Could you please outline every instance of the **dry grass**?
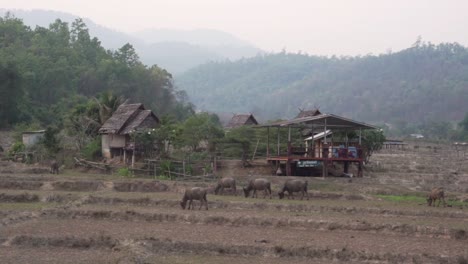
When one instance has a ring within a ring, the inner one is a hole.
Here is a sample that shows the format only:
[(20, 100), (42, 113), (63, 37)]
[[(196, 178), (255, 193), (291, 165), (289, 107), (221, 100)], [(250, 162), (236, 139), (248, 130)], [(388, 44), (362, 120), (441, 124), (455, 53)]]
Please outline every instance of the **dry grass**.
[[(163, 181), (122, 179), (113, 175), (81, 175), (70, 172), (57, 176), (25, 174), (0, 174), (0, 253), (8, 257), (1, 259), (7, 263), (17, 260), (40, 263), (57, 262), (70, 262), (70, 256), (75, 256), (75, 263), (105, 262), (118, 263), (281, 263), (289, 262), (300, 263), (466, 263), (468, 256), (466, 249), (468, 227), (465, 194), (458, 193), (468, 181), (464, 178), (468, 173), (457, 168), (456, 173), (446, 172), (437, 165), (442, 158), (449, 157), (444, 148), (427, 148), (422, 145), (416, 149), (375, 154), (375, 166), (366, 171), (366, 178), (353, 178), (352, 183), (343, 178), (308, 178), (310, 200), (279, 200), (276, 194), (285, 177), (272, 177), (274, 199), (255, 199), (229, 195), (208, 195), (209, 211), (181, 210), (179, 204), (184, 189), (191, 186), (213, 188), (214, 182)], [(445, 186), (450, 208), (428, 208), (424, 199), (426, 192), (434, 186)], [(239, 190), (251, 176), (235, 175), (239, 180)], [(53, 258), (48, 258), (43, 252), (54, 252)], [(445, 159), (444, 164), (450, 166), (452, 159)]]

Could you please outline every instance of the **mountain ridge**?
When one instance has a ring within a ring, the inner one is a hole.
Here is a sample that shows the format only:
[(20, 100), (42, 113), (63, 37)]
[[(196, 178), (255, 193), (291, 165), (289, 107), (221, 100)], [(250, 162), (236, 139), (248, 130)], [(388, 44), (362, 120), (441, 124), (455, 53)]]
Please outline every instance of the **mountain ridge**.
[(423, 43), (398, 52), (375, 56), (353, 57), (324, 57), (290, 53), (286, 52), (259, 56), (234, 62), (212, 62), (197, 67), (176, 78), (175, 82), (178, 88), (186, 91), (191, 101), (201, 110), (213, 112), (251, 112), (263, 120), (294, 117), (298, 112), (298, 108), (309, 109), (319, 107), (322, 112), (332, 113), (372, 123), (453, 122), (460, 121), (468, 110), (468, 52), (466, 48), (456, 43), (434, 45), (430, 43)]
[[(246, 41), (243, 41), (229, 33), (217, 30), (211, 30), (203, 29), (182, 31), (180, 30), (157, 30), (153, 29), (142, 31), (146, 34), (153, 35), (152, 39), (157, 41), (147, 41), (149, 40), (141, 35), (144, 33), (124, 33), (98, 24), (87, 18), (82, 18), (89, 29), (91, 37), (96, 35), (106, 49), (117, 50), (127, 43), (129, 43), (134, 46), (142, 62), (147, 65), (157, 65), (166, 69), (173, 74), (179, 74), (191, 68), (209, 61), (230, 59), (233, 60), (241, 58), (254, 56), (262, 51)], [(70, 24), (79, 17), (70, 13), (55, 11), (38, 9), (28, 10), (16, 9), (10, 10), (4, 9), (0, 9), (0, 15), (3, 16), (8, 12), (23, 20), (25, 24), (33, 28), (37, 25), (48, 28), (49, 24), (53, 23), (58, 18)], [(180, 57), (176, 60), (171, 61), (166, 58), (169, 56), (177, 57), (178, 54), (188, 54), (191, 56)], [(177, 36), (174, 40), (164, 36), (156, 37), (158, 32), (170, 35)], [(163, 44), (168, 42), (175, 42), (179, 44), (176, 47)], [(197, 37), (202, 41), (196, 42), (197, 34), (203, 33), (204, 37), (200, 35)], [(155, 52), (154, 47), (165, 49)], [(191, 34), (187, 37), (183, 37), (183, 32)]]

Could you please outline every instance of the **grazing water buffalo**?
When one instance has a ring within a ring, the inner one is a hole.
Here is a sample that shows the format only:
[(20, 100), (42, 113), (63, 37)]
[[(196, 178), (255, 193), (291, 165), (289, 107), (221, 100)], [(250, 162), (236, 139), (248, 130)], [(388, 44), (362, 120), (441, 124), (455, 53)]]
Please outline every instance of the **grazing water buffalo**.
[(266, 196), (268, 191), (271, 200), (272, 196), (271, 195), (271, 183), (267, 179), (261, 178), (257, 178), (259, 179), (254, 179), (250, 180), (247, 186), (243, 188), (244, 193), (246, 198), (247, 197), (249, 196), (251, 190), (254, 190), (252, 197), (257, 197), (257, 191), (259, 190), (263, 190), (264, 192), (264, 199)]
[(284, 193), (288, 191), (288, 199), (292, 196), (293, 200), (294, 199), (293, 192), (300, 192), (302, 193), (301, 200), (303, 199), (304, 195), (307, 195), (307, 200), (309, 200), (309, 196), (307, 192), (307, 190), (308, 182), (303, 180), (293, 179), (291, 179), (286, 181), (278, 194), (280, 199), (284, 199)]
[(429, 194), (428, 195), (427, 200), (428, 206), (432, 206), (431, 205), (435, 207), (435, 204), (436, 200), (439, 200), (437, 207), (439, 207), (441, 201), (443, 201), (443, 206), (446, 207), (445, 196), (443, 188), (433, 188)]
[(59, 174), (59, 166), (57, 161), (56, 160), (52, 160), (50, 166), (50, 173), (55, 174)]
[(217, 184), (214, 191), (215, 194), (222, 194), (224, 190), (224, 188), (231, 188), (233, 191), (235, 195), (237, 195), (236, 188), (236, 182), (234, 178), (230, 177), (225, 177), (221, 179), (220, 179)]
[(200, 200), (200, 204), (199, 211), (204, 203), (207, 211), (208, 210), (207, 195), (207, 190), (203, 188), (197, 187), (192, 187), (194, 188), (186, 189), (186, 190), (183, 197), (181, 202), (180, 203), (182, 209), (185, 209), (187, 201), (189, 201), (189, 204), (188, 209), (192, 209), (193, 211), (193, 200)]

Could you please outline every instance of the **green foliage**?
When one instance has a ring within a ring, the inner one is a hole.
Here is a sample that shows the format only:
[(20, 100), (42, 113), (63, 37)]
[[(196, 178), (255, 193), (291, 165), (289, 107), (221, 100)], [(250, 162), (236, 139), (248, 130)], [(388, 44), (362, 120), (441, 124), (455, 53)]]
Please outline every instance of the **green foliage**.
[(124, 168), (119, 168), (117, 172), (119, 176), (126, 177), (133, 177), (133, 175), (130, 169), (126, 167)]
[(86, 145), (82, 150), (81, 152), (84, 158), (88, 160), (94, 160), (100, 157), (101, 157), (101, 137), (97, 137)]
[(194, 171), (194, 169), (192, 165), (191, 164), (187, 164), (185, 168), (185, 173), (188, 175), (193, 175)]
[(409, 203), (426, 203), (426, 198), (421, 196), (407, 195), (377, 195), (378, 197), (388, 201), (397, 202), (402, 203), (400, 202)]
[[(176, 119), (185, 117), (194, 111), (192, 105), (184, 101), (183, 92), (174, 90), (172, 75), (165, 70), (155, 66), (148, 67), (142, 64), (132, 45), (126, 44), (115, 52), (105, 50), (97, 38), (92, 38), (83, 20), (77, 19), (71, 25), (58, 19), (47, 28), (39, 27), (32, 29), (24, 25), (22, 21), (8, 14), (4, 17), (0, 17), (0, 127), (36, 120), (43, 125), (60, 125), (69, 115), (70, 109), (82, 107), (83, 102), (75, 99), (80, 95), (90, 99), (96, 97), (95, 104), (85, 103), (86, 117), (100, 124), (104, 122), (122, 101), (122, 96), (136, 102), (141, 102), (160, 115), (173, 115)], [(75, 118), (71, 123), (87, 121), (82, 118)], [(90, 131), (96, 129), (89, 127)], [(112, 89), (112, 94), (108, 93)]]
[(188, 156), (187, 154), (187, 158), (191, 161), (200, 161), (207, 160), (209, 157), (209, 153), (205, 152), (192, 152), (191, 154), (190, 152)]
[(58, 132), (59, 132), (57, 128), (49, 127), (45, 131), (43, 139), (40, 142), (40, 144), (43, 144), (50, 154), (53, 156), (61, 149), (60, 143), (57, 137)]
[(10, 148), (9, 153), (8, 153), (10, 156), (15, 154), (19, 152), (21, 152), (25, 150), (25, 145), (21, 142), (15, 142)]
[(15, 125), (13, 129), (13, 138), (15, 142), (21, 143), (22, 141), (22, 133), (26, 131), (36, 131), (41, 129), (41, 126), (37, 123), (19, 123)]
[(362, 132), (362, 139), (363, 137), (362, 143), (361, 143), (365, 151), (365, 154), (366, 162), (368, 162), (373, 152), (377, 151), (381, 149), (385, 140), (385, 136), (383, 132), (383, 130), (366, 130)]
[(5, 62), (1, 56), (0, 58), (0, 127), (4, 127), (14, 123), (21, 119), (21, 112), (19, 106), (22, 103), (24, 92), (21, 85), (21, 79), (20, 74), (15, 64), (11, 62)]
[[(389, 126), (392, 134), (398, 120), (406, 123), (396, 135), (408, 136), (413, 131), (430, 128), (432, 122), (448, 122), (459, 121), (466, 111), (468, 79), (465, 74), (468, 70), (468, 49), (455, 43), (448, 43), (437, 45), (421, 42), (419, 44), (400, 52), (360, 57), (322, 57), (287, 53), (269, 54), (233, 62), (212, 62), (193, 69), (178, 77), (177, 82), (178, 86), (186, 91), (197, 107), (215, 112), (240, 112), (251, 111), (258, 119), (289, 118), (297, 115), (298, 107), (309, 108), (318, 104), (322, 111), (369, 122), (386, 122)], [(435, 131), (429, 131), (430, 135), (437, 133), (436, 137), (445, 137), (451, 133), (438, 124)], [(418, 125), (427, 123), (424, 128)]]
[(159, 126), (151, 131), (150, 132), (151, 137), (153, 142), (157, 147), (162, 157), (166, 157), (169, 155), (168, 150), (166, 146), (175, 142), (180, 133), (180, 126), (176, 123), (174, 119), (166, 115), (161, 118)]
[(158, 179), (161, 180), (171, 180), (171, 178), (169, 176), (165, 175), (160, 175), (155, 177)]
[(162, 169), (162, 173), (161, 175), (166, 177), (170, 179), (172, 179), (172, 175), (171, 172), (174, 172), (174, 164), (169, 160), (162, 160), (160, 163), (161, 171)]
[[(188, 118), (183, 124), (181, 129), (180, 140), (178, 143), (182, 146), (189, 147), (191, 151), (196, 152), (207, 147), (215, 140), (224, 137), (224, 132), (217, 116), (213, 114), (203, 113), (199, 113)], [(206, 144), (206, 147), (202, 146)]]

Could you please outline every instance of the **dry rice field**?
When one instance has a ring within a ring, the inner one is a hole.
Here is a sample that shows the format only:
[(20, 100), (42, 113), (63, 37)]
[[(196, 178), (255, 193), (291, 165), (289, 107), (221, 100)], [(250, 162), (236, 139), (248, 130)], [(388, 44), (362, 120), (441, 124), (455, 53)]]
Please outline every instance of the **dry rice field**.
[[(320, 178), (308, 178), (310, 199), (280, 200), (276, 194), (285, 178), (257, 174), (239, 170), (235, 176), (238, 182), (238, 196), (229, 191), (222, 195), (208, 194), (209, 210), (198, 210), (198, 202), (195, 210), (181, 210), (179, 203), (184, 189), (190, 186), (213, 187), (215, 182), (160, 181), (153, 179), (129, 179), (110, 175), (84, 174), (72, 171), (56, 176), (38, 171), (34, 173), (14, 170), (7, 161), (0, 164), (0, 263), (247, 263), (468, 263), (468, 157), (457, 157), (450, 147), (436, 146), (415, 148), (411, 146), (404, 150), (386, 150), (376, 154), (366, 169), (365, 177), (352, 179), (336, 177)], [(268, 177), (273, 183), (274, 199), (246, 198), (240, 194), (249, 177)], [(448, 207), (427, 207), (424, 195), (434, 186), (443, 186), (446, 191)]]

